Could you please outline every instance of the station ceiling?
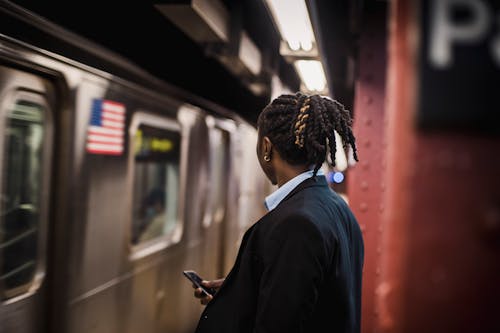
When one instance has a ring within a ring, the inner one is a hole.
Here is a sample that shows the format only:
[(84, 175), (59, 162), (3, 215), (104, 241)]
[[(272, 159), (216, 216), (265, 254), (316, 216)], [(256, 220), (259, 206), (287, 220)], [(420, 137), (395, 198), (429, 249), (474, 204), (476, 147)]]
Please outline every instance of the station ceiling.
[[(122, 1), (99, 6), (85, 2), (60, 2), (55, 5), (40, 1), (16, 0), (12, 2), (17, 4), (128, 59), (146, 71), (170, 84), (214, 102), (238, 113), (244, 118), (254, 123), (259, 112), (270, 100), (270, 91), (266, 91), (260, 95), (250, 91), (241, 79), (232, 74), (208, 52), (206, 47), (193, 41), (164, 16), (160, 12), (155, 6), (159, 4), (190, 2), (184, 0), (166, 1), (140, 0)], [(325, 71), (331, 97), (336, 98), (351, 109), (353, 101), (353, 67), (348, 64), (353, 64), (356, 56), (356, 45), (363, 4), (363, 0), (306, 0)], [(279, 54), (280, 35), (272, 21), (263, 0), (221, 0), (232, 15), (236, 13), (241, 18), (240, 22), (256, 45), (261, 50), (266, 71), (277, 73), (283, 82), (293, 91), (300, 90), (300, 80), (293, 66), (285, 61)], [(270, 78), (265, 76), (261, 80), (265, 81)]]

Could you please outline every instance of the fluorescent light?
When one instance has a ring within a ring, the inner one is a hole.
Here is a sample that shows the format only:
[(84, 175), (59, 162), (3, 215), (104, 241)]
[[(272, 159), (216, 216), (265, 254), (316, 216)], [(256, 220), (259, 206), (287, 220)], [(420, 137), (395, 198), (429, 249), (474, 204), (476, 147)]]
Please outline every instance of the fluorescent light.
[(286, 41), (291, 49), (295, 51), (299, 50), (301, 48), (307, 51), (311, 50), (315, 41), (313, 30), (304, 0), (265, 0), (278, 26), (282, 39)]
[[(280, 48), (280, 53), (287, 56), (290, 62), (294, 61), (295, 66), (300, 77), (306, 88), (310, 91), (324, 92), (326, 89), (326, 80), (323, 68), (320, 61), (311, 59), (318, 59), (317, 55), (313, 55), (312, 52), (315, 47), (316, 43), (306, 4), (304, 0), (264, 0), (280, 32), (283, 41), (283, 45), (288, 44), (288, 51), (285, 45), (283, 49)], [(310, 60), (297, 60), (299, 59), (308, 59)]]
[(294, 62), (294, 63), (297, 70), (302, 80), (306, 86), (308, 90), (313, 91), (324, 91), (326, 84), (326, 80), (322, 65), (320, 61), (314, 60), (298, 60)]

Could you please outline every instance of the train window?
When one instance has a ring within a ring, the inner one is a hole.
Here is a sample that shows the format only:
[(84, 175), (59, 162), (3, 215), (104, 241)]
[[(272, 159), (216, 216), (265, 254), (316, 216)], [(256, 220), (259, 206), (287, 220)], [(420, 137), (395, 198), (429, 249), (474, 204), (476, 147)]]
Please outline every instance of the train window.
[(38, 267), (42, 258), (41, 253), (41, 235), (45, 228), (43, 224), (43, 216), (46, 185), (43, 181), (47, 172), (43, 170), (47, 162), (49, 143), (47, 117), (47, 111), (44, 105), (23, 99), (17, 99), (6, 112), (4, 131), (2, 135), (3, 144), (3, 152), (1, 160), (2, 173), (0, 199), (0, 298), (4, 300), (17, 296), (28, 291), (36, 277)]
[(212, 220), (216, 223), (220, 223), (223, 219), (225, 215), (227, 188), (225, 185), (229, 170), (229, 133), (221, 129), (215, 127), (210, 130), (210, 149), (211, 153), (210, 160), (210, 173), (209, 175), (211, 184), (216, 184), (216, 186), (209, 186), (208, 205), (210, 206), (211, 218), (204, 218), (203, 225), (207, 227), (209, 226)]
[(133, 156), (134, 161), (133, 188), (133, 198), (132, 239), (132, 245), (141, 244), (157, 239), (168, 239), (174, 237), (180, 223), (178, 215), (178, 197), (180, 182), (179, 174), (181, 137), (178, 129), (168, 122), (166, 127), (161, 126), (161, 122), (148, 122), (141, 120), (133, 134)]

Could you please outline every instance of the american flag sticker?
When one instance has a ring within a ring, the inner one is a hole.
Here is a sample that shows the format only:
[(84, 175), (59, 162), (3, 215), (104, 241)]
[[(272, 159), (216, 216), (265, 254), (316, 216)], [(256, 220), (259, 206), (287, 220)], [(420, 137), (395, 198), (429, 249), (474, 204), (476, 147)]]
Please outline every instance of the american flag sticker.
[(117, 155), (122, 155), (124, 148), (125, 106), (123, 104), (108, 100), (98, 99), (94, 99), (92, 105), (92, 112), (87, 133), (87, 143), (86, 148), (87, 152), (94, 154)]

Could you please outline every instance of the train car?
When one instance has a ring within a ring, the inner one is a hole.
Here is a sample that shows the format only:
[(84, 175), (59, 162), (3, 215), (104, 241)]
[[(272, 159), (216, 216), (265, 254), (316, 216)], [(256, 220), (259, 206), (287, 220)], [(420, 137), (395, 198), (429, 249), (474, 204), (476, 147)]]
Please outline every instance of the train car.
[[(13, 5), (3, 2), (0, 9), (3, 28), (0, 39), (0, 332), (32, 333), (37, 332), (179, 332), (191, 332), (203, 307), (193, 297), (192, 285), (181, 275), (184, 269), (193, 269), (205, 278), (223, 277), (232, 265), (243, 231), (264, 213), (262, 199), (271, 189), (261, 172), (255, 155), (256, 129), (231, 111), (170, 86), (109, 51)], [(22, 38), (23, 33), (38, 41), (36, 45)]]

